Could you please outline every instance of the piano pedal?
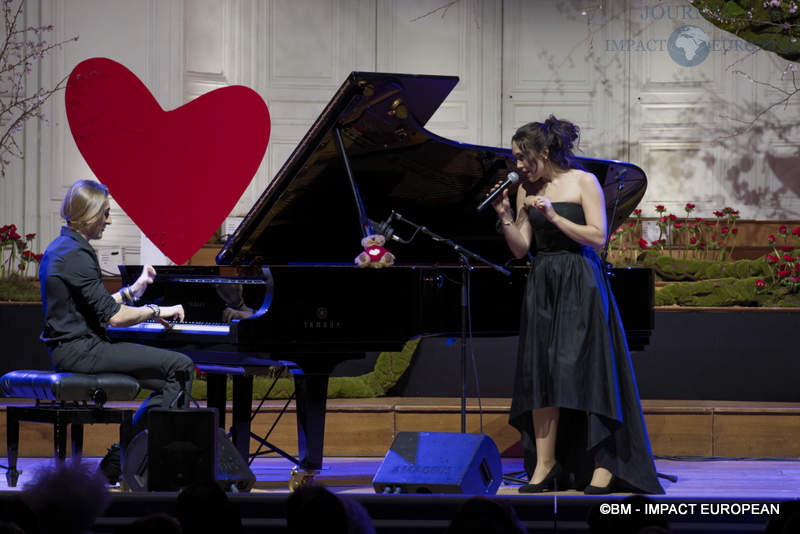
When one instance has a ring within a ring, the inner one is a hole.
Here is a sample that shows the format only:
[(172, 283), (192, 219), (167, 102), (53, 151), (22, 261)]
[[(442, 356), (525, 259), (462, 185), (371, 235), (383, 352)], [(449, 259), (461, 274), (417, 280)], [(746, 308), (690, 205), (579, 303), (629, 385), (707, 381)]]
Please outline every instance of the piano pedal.
[(296, 466), (292, 469), (289, 484), (289, 489), (293, 492), (300, 488), (313, 486), (315, 476), (319, 473), (319, 471), (308, 469), (302, 469)]

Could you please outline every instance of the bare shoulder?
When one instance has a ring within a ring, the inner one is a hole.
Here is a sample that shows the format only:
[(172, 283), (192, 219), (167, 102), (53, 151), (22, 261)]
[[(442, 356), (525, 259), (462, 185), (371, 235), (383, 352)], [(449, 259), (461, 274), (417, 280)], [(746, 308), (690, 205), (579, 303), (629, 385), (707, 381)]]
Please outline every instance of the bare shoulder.
[(581, 187), (599, 187), (600, 185), (599, 181), (595, 175), (587, 171), (579, 169), (572, 169), (575, 174), (575, 178), (578, 182)]

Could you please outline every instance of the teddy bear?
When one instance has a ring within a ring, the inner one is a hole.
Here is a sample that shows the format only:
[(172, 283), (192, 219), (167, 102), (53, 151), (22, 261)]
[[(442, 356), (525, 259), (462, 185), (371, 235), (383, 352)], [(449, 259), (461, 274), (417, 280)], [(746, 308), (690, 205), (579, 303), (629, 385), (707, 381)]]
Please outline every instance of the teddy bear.
[(364, 250), (355, 259), (355, 264), (360, 267), (365, 267), (380, 268), (393, 265), (396, 257), (383, 246), (385, 242), (385, 237), (380, 234), (371, 234), (366, 236), (361, 240), (361, 244)]

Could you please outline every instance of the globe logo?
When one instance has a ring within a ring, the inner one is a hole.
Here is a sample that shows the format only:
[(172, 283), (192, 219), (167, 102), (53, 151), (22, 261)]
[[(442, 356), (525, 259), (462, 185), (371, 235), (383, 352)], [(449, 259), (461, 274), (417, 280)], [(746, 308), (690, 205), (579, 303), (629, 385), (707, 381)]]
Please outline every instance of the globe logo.
[(703, 30), (696, 26), (690, 25), (684, 25), (673, 31), (668, 40), (668, 51), (671, 58), (678, 64), (685, 67), (692, 67), (700, 64), (708, 57), (710, 50), (710, 40), (707, 34)]

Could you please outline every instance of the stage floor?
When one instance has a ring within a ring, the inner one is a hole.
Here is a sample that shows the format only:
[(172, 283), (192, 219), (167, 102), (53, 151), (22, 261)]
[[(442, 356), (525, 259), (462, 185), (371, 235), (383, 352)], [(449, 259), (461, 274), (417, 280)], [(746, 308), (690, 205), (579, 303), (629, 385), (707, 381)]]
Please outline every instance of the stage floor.
[[(658, 472), (678, 477), (676, 483), (661, 479), (667, 498), (710, 499), (740, 499), (777, 500), (800, 499), (800, 460), (786, 459), (723, 459), (692, 458), (676, 460), (670, 459), (656, 459)], [(324, 485), (336, 493), (359, 495), (375, 494), (371, 482), (382, 460), (380, 457), (326, 457), (325, 466), (316, 479), (316, 483)], [(282, 458), (259, 458), (250, 466), (257, 478), (256, 486), (251, 493), (274, 494), (289, 494), (288, 481), (292, 463)], [(16, 488), (9, 488), (4, 476), (0, 476), (0, 491), (19, 491), (33, 479), (37, 470), (53, 466), (53, 458), (19, 458), (18, 467), (22, 471)], [(522, 460), (517, 458), (503, 458), (503, 470), (506, 475), (522, 472)], [(517, 485), (503, 483), (499, 489), (497, 495), (518, 495)], [(86, 457), (82, 461), (94, 467), (99, 461), (100, 457)], [(556, 493), (558, 495), (576, 497), (583, 493), (573, 490)], [(112, 492), (123, 492), (117, 487), (111, 487)]]

